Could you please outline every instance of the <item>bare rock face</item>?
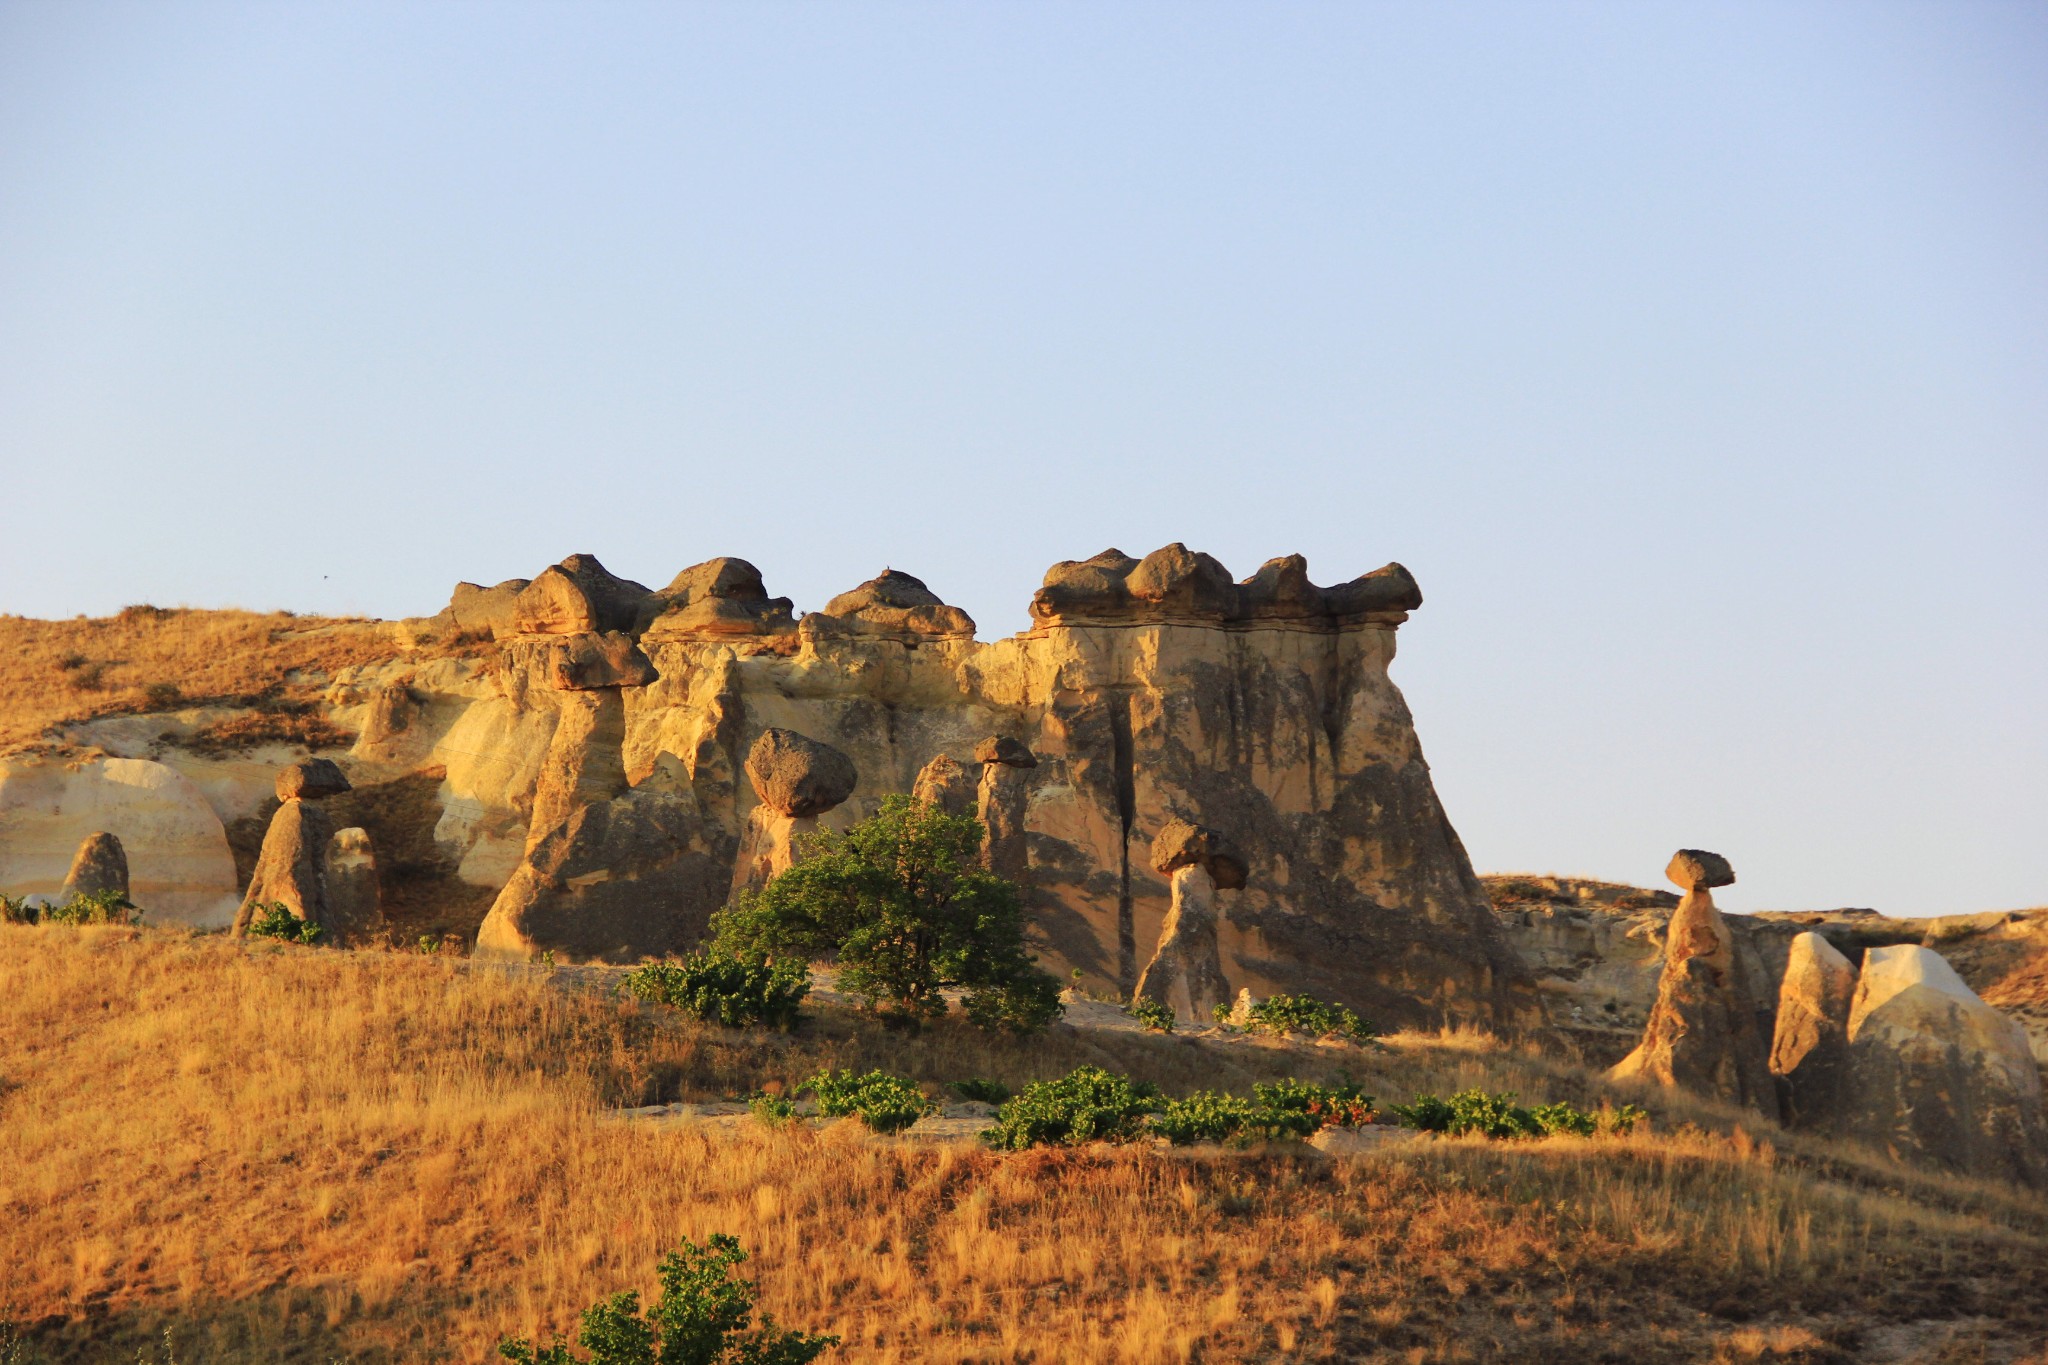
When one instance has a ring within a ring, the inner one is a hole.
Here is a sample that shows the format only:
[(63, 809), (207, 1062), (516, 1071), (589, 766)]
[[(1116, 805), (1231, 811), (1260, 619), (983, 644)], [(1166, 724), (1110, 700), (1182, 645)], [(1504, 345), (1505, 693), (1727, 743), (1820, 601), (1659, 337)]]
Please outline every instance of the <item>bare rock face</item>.
[(1667, 875), (1688, 890), (1669, 923), (1666, 955), (1658, 992), (1641, 1044), (1610, 1073), (1618, 1079), (1636, 1078), (1679, 1087), (1748, 1107), (1775, 1119), (1779, 1113), (1777, 1089), (1755, 1009), (1738, 966), (1733, 938), (1696, 869), (1713, 865), (1697, 861), (1699, 851), (1685, 850), (1675, 857)]
[(575, 554), (544, 571), (517, 594), (512, 615), (512, 634), (597, 634), (633, 631), (642, 609), (653, 594), (644, 585), (612, 575), (593, 555)]
[(641, 612), (642, 631), (659, 638), (697, 640), (791, 633), (795, 628), (790, 598), (769, 598), (759, 569), (745, 560), (722, 556), (682, 571), (668, 586), (652, 596)]
[(535, 662), (538, 670), (555, 690), (576, 691), (647, 685), (656, 679), (655, 669), (631, 636), (617, 632), (605, 633), (585, 633), (552, 637), (536, 644), (542, 657)]
[(111, 832), (99, 831), (89, 835), (80, 843), (60, 892), (60, 903), (76, 897), (112, 892), (125, 899), (129, 896), (129, 871), (126, 855), (120, 840)]
[(1769, 1069), (1779, 1078), (1783, 1114), (1788, 1127), (1824, 1128), (1833, 1124), (1844, 1109), (1848, 1069), (1848, 1027), (1857, 974), (1848, 960), (1819, 934), (1808, 931), (1793, 938), (1780, 993)]
[(326, 927), (325, 853), (335, 831), (331, 820), (321, 807), (305, 799), (286, 799), (268, 824), (251, 881), (232, 927), (237, 935), (245, 933), (260, 905), (282, 903), (296, 918)]
[(949, 815), (961, 816), (975, 813), (977, 806), (977, 780), (966, 767), (947, 754), (939, 754), (920, 770), (912, 788), (912, 798), (922, 804), (935, 805)]
[(1138, 983), (1136, 995), (1163, 1004), (1184, 1020), (1202, 1019), (1231, 999), (1231, 988), (1223, 968), (1217, 940), (1217, 892), (1224, 883), (1216, 874), (1222, 870), (1232, 890), (1246, 885), (1246, 869), (1243, 861), (1224, 851), (1222, 838), (1212, 830), (1175, 819), (1154, 840), (1151, 859), (1154, 870), (1169, 876), (1172, 900), (1159, 942)]
[(275, 794), (281, 803), (300, 799), (315, 800), (341, 794), (351, 789), (346, 777), (332, 760), (313, 757), (290, 765), (280, 770), (275, 782)]
[(1966, 1173), (2036, 1185), (2048, 1184), (2048, 1120), (2044, 1120), (2041, 1076), (2021, 1027), (1978, 998), (1938, 953), (1923, 947), (1901, 945), (1868, 949), (1849, 1015), (1847, 1103), (1836, 1128), (1906, 1159), (1933, 1163)]
[(530, 579), (511, 579), (489, 588), (466, 582), (456, 584), (449, 606), (442, 613), (457, 630), (467, 635), (500, 638), (516, 633), (515, 620), (519, 595), (529, 586)]
[(761, 803), (781, 814), (794, 817), (815, 817), (843, 803), (853, 792), (859, 780), (853, 762), (838, 750), (789, 729), (771, 728), (763, 731), (751, 748), (744, 768)]
[(377, 863), (369, 832), (358, 826), (338, 830), (326, 844), (322, 872), (325, 906), (320, 923), (340, 944), (366, 943), (384, 930), (385, 920), (382, 908)]

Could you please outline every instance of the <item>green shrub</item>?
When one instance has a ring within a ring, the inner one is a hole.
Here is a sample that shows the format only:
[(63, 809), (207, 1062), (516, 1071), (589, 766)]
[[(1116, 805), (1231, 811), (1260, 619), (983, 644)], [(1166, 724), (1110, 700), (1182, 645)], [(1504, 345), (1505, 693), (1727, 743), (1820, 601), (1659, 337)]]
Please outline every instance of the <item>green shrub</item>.
[(838, 983), (889, 1022), (912, 1027), (947, 1010), (946, 988), (964, 988), (964, 1012), (978, 1027), (1023, 1033), (1042, 1028), (1060, 1015), (1058, 983), (1025, 952), (1022, 899), (1015, 885), (982, 869), (978, 860), (982, 831), (978, 821), (899, 795), (886, 798), (879, 812), (842, 833), (822, 831), (806, 839), (800, 861), (714, 919), (718, 949), (733, 956), (834, 955), (840, 969)]
[(1124, 1009), (1127, 1015), (1145, 1026), (1148, 1030), (1166, 1033), (1174, 1031), (1175, 1017), (1170, 1008), (1158, 1001), (1146, 998), (1139, 998), (1134, 1000)]
[(8, 901), (4, 914), (10, 923), (51, 923), (72, 925), (129, 924), (141, 922), (143, 912), (118, 891), (108, 890), (75, 896), (61, 905), (28, 906), (24, 901)]
[(1567, 1135), (1591, 1138), (1598, 1130), (1597, 1116), (1584, 1112), (1565, 1101), (1533, 1107), (1529, 1112), (1536, 1126), (1546, 1135)]
[(999, 1106), (1011, 1098), (1012, 1093), (1008, 1087), (996, 1080), (980, 1078), (970, 1078), (962, 1081), (952, 1082), (951, 1086), (963, 1100), (993, 1104)]
[(1320, 1036), (1335, 1033), (1363, 1042), (1378, 1036), (1378, 1028), (1347, 1008), (1318, 1000), (1312, 996), (1278, 994), (1252, 1005), (1248, 1026), (1257, 1031), (1276, 1033), (1308, 1033)]
[(1429, 1094), (1418, 1096), (1410, 1105), (1393, 1107), (1406, 1125), (1420, 1130), (1455, 1135), (1475, 1132), (1496, 1140), (1560, 1135), (1590, 1138), (1599, 1133), (1627, 1133), (1647, 1115), (1633, 1104), (1589, 1113), (1563, 1101), (1530, 1108), (1516, 1106), (1514, 1093), (1491, 1094), (1474, 1088), (1454, 1095), (1448, 1100)]
[(0, 894), (0, 922), (27, 925), (32, 925), (38, 922), (39, 914), (37, 908), (29, 905), (26, 897), (15, 898)]
[(1211, 1018), (1219, 1025), (1230, 1025), (1235, 1007), (1229, 1003), (1219, 1003), (1211, 1008)]
[(800, 1003), (810, 990), (809, 968), (804, 961), (699, 951), (680, 963), (668, 962), (647, 963), (627, 976), (627, 987), (641, 1000), (673, 1006), (703, 1021), (735, 1027), (761, 1023), (787, 1028), (797, 1021)]
[(310, 945), (317, 942), (325, 932), (319, 924), (298, 919), (283, 902), (257, 903), (256, 912), (246, 929), (246, 936), (253, 938), (267, 938)]
[(1142, 1136), (1145, 1116), (1158, 1108), (1156, 1087), (1091, 1066), (1082, 1066), (1060, 1079), (1032, 1083), (998, 1110), (995, 1127), (981, 1134), (992, 1147), (1016, 1151), (1039, 1145), (1076, 1145), (1092, 1141), (1127, 1142)]
[[(715, 1233), (704, 1248), (685, 1238), (678, 1252), (665, 1256), (656, 1270), (662, 1288), (657, 1302), (643, 1314), (637, 1292), (623, 1291), (584, 1310), (577, 1341), (589, 1352), (588, 1365), (805, 1365), (839, 1343), (836, 1337), (781, 1330), (765, 1312), (755, 1323), (756, 1284), (732, 1277), (732, 1267), (748, 1258), (735, 1238)], [(566, 1340), (559, 1337), (543, 1348), (524, 1338), (501, 1341), (497, 1353), (514, 1365), (582, 1365)]]
[(1313, 1120), (1316, 1127), (1354, 1128), (1378, 1122), (1372, 1097), (1353, 1084), (1329, 1086), (1289, 1079), (1275, 1082), (1255, 1084), (1254, 1093), (1259, 1103), (1274, 1110), (1302, 1114)]
[(910, 1080), (875, 1069), (861, 1076), (848, 1069), (836, 1072), (828, 1069), (815, 1074), (799, 1088), (815, 1095), (820, 1113), (829, 1117), (854, 1115), (875, 1132), (892, 1133), (906, 1129), (937, 1107)]
[(794, 1105), (786, 1098), (764, 1094), (753, 1097), (749, 1106), (750, 1112), (755, 1119), (765, 1125), (773, 1127), (781, 1126), (793, 1120), (795, 1116)]
[(1182, 1099), (1168, 1101), (1150, 1120), (1150, 1128), (1176, 1146), (1203, 1141), (1240, 1143), (1302, 1137), (1313, 1133), (1319, 1125), (1306, 1111), (1283, 1109), (1227, 1093), (1203, 1091)]

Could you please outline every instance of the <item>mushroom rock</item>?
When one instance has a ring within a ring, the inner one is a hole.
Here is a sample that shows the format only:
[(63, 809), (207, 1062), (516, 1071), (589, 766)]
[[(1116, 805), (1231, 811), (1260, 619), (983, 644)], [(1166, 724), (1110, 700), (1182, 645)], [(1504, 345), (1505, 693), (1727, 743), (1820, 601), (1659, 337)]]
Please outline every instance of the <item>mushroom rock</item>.
[(370, 835), (359, 826), (337, 830), (327, 843), (322, 867), (325, 904), (321, 924), (340, 943), (363, 943), (385, 928), (378, 877), (377, 863)]
[[(656, 680), (656, 669), (631, 636), (621, 632), (584, 633), (547, 638), (533, 643), (532, 669), (555, 690), (578, 691), (631, 686), (644, 686)], [(528, 647), (522, 643), (508, 646), (508, 653), (517, 660), (523, 658)]]
[(836, 749), (790, 730), (770, 728), (757, 737), (744, 767), (759, 801), (750, 813), (740, 839), (738, 857), (732, 873), (731, 895), (759, 889), (795, 863), (798, 839), (818, 829), (818, 817), (842, 804), (855, 788), (859, 777), (850, 759)]
[(722, 556), (681, 571), (667, 587), (653, 594), (641, 610), (640, 631), (659, 639), (715, 639), (723, 637), (789, 633), (795, 629), (790, 598), (769, 598), (760, 570), (746, 560)]
[(976, 801), (977, 816), (984, 828), (982, 863), (991, 872), (1021, 886), (1029, 874), (1027, 814), (1031, 781), (1029, 770), (1037, 766), (1037, 758), (1021, 743), (1010, 737), (991, 737), (978, 743), (975, 757), (982, 766)]
[(592, 555), (576, 554), (547, 569), (521, 589), (514, 602), (510, 632), (496, 632), (501, 639), (506, 634), (588, 634), (632, 631), (652, 593), (645, 585), (613, 575)]
[(926, 637), (972, 638), (975, 626), (971, 617), (958, 608), (947, 605), (918, 578), (889, 568), (873, 579), (828, 601), (824, 612), (807, 615), (799, 624), (799, 631), (808, 639), (838, 635), (878, 635), (913, 640)]
[(269, 821), (249, 886), (232, 927), (236, 934), (244, 934), (261, 906), (282, 903), (296, 918), (326, 927), (325, 853), (335, 831), (331, 819), (318, 804), (297, 797), (286, 799)]
[(1835, 1122), (1843, 1109), (1848, 1059), (1848, 1022), (1857, 979), (1853, 965), (1821, 935), (1810, 931), (1798, 934), (1791, 942), (1780, 991), (1769, 1068), (1778, 1078), (1785, 1123), (1796, 1128), (1824, 1128)]
[(1619, 1079), (1637, 1078), (1686, 1089), (1754, 1109), (1774, 1119), (1780, 1111), (1767, 1050), (1738, 964), (1732, 934), (1712, 900), (1711, 886), (1732, 884), (1734, 876), (1725, 859), (1696, 850), (1680, 850), (1667, 869), (1667, 877), (1686, 891), (1668, 926), (1666, 955), (1657, 993), (1640, 1045), (1609, 1073)]
[(100, 831), (88, 835), (79, 845), (61, 889), (59, 902), (67, 902), (75, 897), (92, 896), (111, 891), (125, 900), (129, 897), (129, 870), (126, 854), (119, 838), (110, 832)]
[(2037, 1185), (2048, 1184), (2048, 1121), (2044, 1121), (2041, 1075), (2022, 1027), (1977, 996), (1938, 953), (1917, 945), (1868, 948), (1849, 1013), (1846, 1103), (1834, 1128), (1905, 1158), (1929, 1162), (1974, 1175)]
[(1229, 626), (1296, 624), (1329, 629), (1344, 624), (1398, 624), (1421, 605), (1421, 592), (1406, 568), (1394, 563), (1337, 587), (1321, 588), (1309, 581), (1305, 559), (1297, 554), (1272, 560), (1240, 584), (1231, 582), (1227, 569), (1212, 557), (1174, 543), (1138, 561), (1113, 548), (1087, 561), (1065, 561), (1049, 570), (1030, 607), (1033, 619), (1048, 624), (1124, 621), (1212, 623)]
[(315, 800), (342, 794), (352, 789), (337, 763), (323, 758), (311, 758), (288, 765), (279, 771), (274, 788), (277, 799), (282, 803), (300, 799)]
[(1172, 898), (1157, 947), (1138, 981), (1136, 995), (1164, 1004), (1183, 1019), (1200, 1019), (1231, 999), (1230, 984), (1224, 973), (1218, 947), (1216, 894), (1219, 889), (1241, 889), (1247, 882), (1245, 862), (1224, 851), (1222, 839), (1212, 830), (1177, 819), (1170, 821), (1153, 842), (1151, 860), (1154, 870), (1169, 878)]
[(973, 814), (977, 806), (977, 783), (968, 769), (950, 756), (942, 753), (930, 760), (919, 772), (912, 788), (912, 798), (921, 804), (936, 805), (947, 814), (957, 816)]

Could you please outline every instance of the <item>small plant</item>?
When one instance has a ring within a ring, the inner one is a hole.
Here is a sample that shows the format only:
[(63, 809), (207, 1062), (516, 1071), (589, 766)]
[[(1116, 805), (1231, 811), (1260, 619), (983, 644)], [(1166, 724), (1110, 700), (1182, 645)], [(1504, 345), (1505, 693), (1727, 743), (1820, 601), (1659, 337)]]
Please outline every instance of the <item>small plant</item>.
[(525, 1337), (500, 1342), (497, 1353), (513, 1365), (641, 1365), (805, 1365), (839, 1343), (836, 1337), (781, 1330), (765, 1312), (755, 1322), (756, 1283), (734, 1278), (731, 1268), (748, 1259), (746, 1251), (729, 1235), (713, 1234), (702, 1248), (688, 1238), (656, 1268), (662, 1291), (655, 1304), (643, 1314), (638, 1293), (623, 1290), (583, 1312), (577, 1342), (592, 1354), (580, 1359), (562, 1337), (543, 1347)]
[(1378, 1122), (1379, 1116), (1373, 1105), (1373, 1097), (1351, 1083), (1328, 1086), (1289, 1079), (1254, 1085), (1254, 1093), (1261, 1104), (1280, 1111), (1301, 1113), (1314, 1120), (1316, 1127), (1356, 1128)]
[(950, 1083), (951, 1087), (963, 1100), (1000, 1106), (1011, 1098), (1012, 1091), (999, 1081), (982, 1078), (970, 1078)]
[(1598, 1131), (1598, 1119), (1596, 1115), (1587, 1113), (1566, 1102), (1558, 1102), (1534, 1107), (1528, 1111), (1537, 1127), (1546, 1135), (1566, 1135), (1590, 1138)]
[(39, 913), (36, 907), (29, 905), (26, 897), (9, 897), (0, 893), (0, 922), (25, 925), (32, 925), (38, 922)]
[(442, 939), (433, 935), (421, 935), (417, 942), (418, 951), (423, 954), (435, 955), (441, 953), (443, 946)]
[(1139, 1022), (1151, 1031), (1169, 1033), (1173, 1031), (1175, 1023), (1173, 1012), (1161, 1002), (1147, 998), (1139, 998), (1132, 1001), (1125, 1009), (1126, 1015)]
[(1242, 1143), (1300, 1137), (1313, 1133), (1319, 1124), (1305, 1111), (1276, 1108), (1260, 1101), (1219, 1092), (1202, 1091), (1179, 1100), (1168, 1101), (1150, 1121), (1150, 1128), (1176, 1146), (1205, 1141)]
[(650, 962), (627, 976), (627, 987), (641, 1000), (672, 1006), (706, 1022), (737, 1028), (760, 1022), (787, 1029), (797, 1022), (800, 1004), (811, 988), (808, 967), (804, 961), (700, 951), (682, 962)]
[(1082, 1066), (1060, 1079), (1032, 1083), (998, 1110), (995, 1127), (982, 1133), (984, 1140), (997, 1149), (1021, 1150), (1040, 1145), (1077, 1145), (1093, 1141), (1129, 1142), (1143, 1135), (1145, 1116), (1159, 1108), (1156, 1087), (1091, 1066)]
[(1232, 1004), (1220, 1003), (1212, 1007), (1211, 1014), (1212, 1019), (1219, 1025), (1230, 1026), (1234, 1011)]
[(1253, 1030), (1271, 1033), (1304, 1033), (1317, 1035), (1338, 1034), (1362, 1043), (1378, 1036), (1378, 1028), (1346, 1007), (1321, 1001), (1311, 996), (1277, 994), (1251, 1006), (1248, 1023)]
[(143, 912), (118, 891), (107, 889), (74, 897), (62, 905), (44, 906), (40, 912), (41, 922), (73, 925), (116, 924), (130, 924), (139, 922)]
[(836, 1072), (828, 1069), (815, 1074), (798, 1089), (811, 1092), (817, 1099), (819, 1112), (827, 1117), (855, 1116), (876, 1133), (894, 1133), (907, 1128), (938, 1107), (909, 1080), (876, 1069), (859, 1076), (849, 1069)]
[(299, 919), (284, 902), (258, 903), (246, 931), (247, 937), (275, 939), (284, 942), (312, 945), (324, 936), (324, 929), (316, 923)]
[(20, 1323), (15, 1315), (16, 1309), (9, 1305), (0, 1309), (0, 1365), (29, 1365), (37, 1358), (30, 1353), (30, 1348)]
[(1493, 1093), (1472, 1089), (1455, 1094), (1447, 1100), (1432, 1094), (1422, 1094), (1408, 1105), (1392, 1107), (1403, 1123), (1420, 1131), (1438, 1132), (1455, 1137), (1473, 1132), (1492, 1139), (1510, 1139), (1542, 1135), (1543, 1129), (1530, 1110), (1517, 1106), (1513, 1092)]
[(791, 1101), (781, 1096), (762, 1094), (750, 1100), (749, 1111), (756, 1120), (767, 1126), (778, 1127), (791, 1122), (795, 1117), (795, 1108)]

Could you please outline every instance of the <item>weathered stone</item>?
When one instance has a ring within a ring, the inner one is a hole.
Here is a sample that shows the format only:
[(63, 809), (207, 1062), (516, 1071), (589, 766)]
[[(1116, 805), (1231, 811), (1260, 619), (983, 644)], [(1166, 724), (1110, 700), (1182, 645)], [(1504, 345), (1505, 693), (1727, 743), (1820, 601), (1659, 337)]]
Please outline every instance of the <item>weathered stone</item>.
[(126, 855), (120, 840), (110, 832), (99, 831), (89, 835), (80, 843), (60, 892), (60, 902), (111, 892), (126, 900), (129, 895), (129, 871)]
[(977, 806), (977, 778), (968, 768), (945, 753), (935, 757), (920, 770), (912, 788), (913, 799), (923, 804), (935, 805), (949, 815), (961, 816), (975, 813)]
[(1850, 962), (1820, 935), (1809, 931), (1793, 938), (1779, 996), (1770, 1067), (1779, 1080), (1782, 1109), (1787, 1126), (1822, 1129), (1834, 1123), (1845, 1107), (1848, 1058), (1848, 1024), (1857, 975)]
[(1182, 867), (1198, 866), (1208, 873), (1217, 889), (1242, 889), (1247, 884), (1248, 867), (1242, 858), (1228, 849), (1221, 835), (1205, 827), (1177, 819), (1169, 822), (1153, 840), (1151, 862), (1155, 871), (1169, 876)]
[(799, 623), (799, 631), (808, 638), (829, 638), (836, 635), (887, 635), (913, 640), (922, 637), (971, 637), (975, 627), (971, 617), (958, 608), (947, 605), (918, 578), (891, 569), (855, 589), (831, 599), (823, 613), (812, 613)]
[(500, 638), (515, 633), (518, 596), (531, 584), (529, 579), (511, 579), (488, 588), (469, 582), (457, 583), (445, 615), (457, 630), (467, 635)]
[(385, 927), (377, 863), (370, 834), (359, 826), (337, 830), (326, 845), (322, 875), (325, 906), (320, 922), (337, 943), (351, 945), (372, 941)]
[(984, 739), (977, 744), (974, 757), (976, 762), (984, 765), (999, 764), (1022, 768), (1037, 767), (1037, 760), (1028, 747), (1016, 739), (1006, 736), (996, 736)]
[(642, 610), (640, 627), (658, 637), (683, 639), (731, 637), (791, 632), (795, 627), (790, 598), (769, 598), (759, 569), (745, 560), (722, 556), (684, 570), (667, 587), (652, 595)]
[(2044, 1120), (2041, 1075), (2021, 1027), (1976, 996), (1940, 955), (1925, 947), (1898, 945), (1867, 950), (1849, 1015), (1847, 1102), (1836, 1131), (1874, 1144), (1901, 1158), (1936, 1164), (1973, 1175), (2037, 1185), (2048, 1184), (2048, 1120)]
[(835, 748), (788, 729), (769, 728), (754, 742), (745, 764), (746, 772), (760, 801), (787, 816), (817, 816), (839, 805), (851, 795), (858, 782), (858, 774), (851, 760)]
[(291, 764), (280, 770), (275, 782), (275, 794), (280, 803), (297, 799), (314, 800), (341, 794), (351, 789), (347, 778), (331, 759), (311, 758)]
[(582, 634), (632, 631), (652, 593), (644, 585), (612, 575), (593, 555), (575, 554), (544, 571), (517, 594), (512, 615), (513, 632), (523, 634)]
[(556, 690), (583, 690), (627, 686), (644, 686), (654, 681), (657, 675), (650, 661), (631, 637), (621, 632), (598, 634), (580, 634), (552, 637), (537, 643), (541, 656), (534, 664)]
[(297, 918), (325, 927), (325, 853), (334, 833), (332, 821), (320, 806), (302, 799), (285, 800), (268, 825), (250, 884), (233, 925), (235, 934), (244, 934), (257, 912), (257, 907), (281, 903)]
[(977, 790), (977, 814), (985, 832), (981, 858), (991, 873), (1022, 886), (1029, 875), (1027, 817), (1031, 777), (1028, 769), (1007, 762), (985, 762)]
[(1671, 918), (1657, 1001), (1650, 1014), (1640, 1045), (1611, 1072), (1618, 1079), (1639, 1079), (1676, 1087), (1755, 1109), (1773, 1119), (1779, 1114), (1778, 1096), (1757, 1011), (1738, 968), (1733, 938), (1706, 888), (1690, 889)]
[(1225, 975), (1218, 946), (1216, 893), (1220, 886), (1215, 870), (1226, 869), (1233, 889), (1245, 885), (1245, 864), (1223, 851), (1222, 840), (1214, 831), (1175, 819), (1155, 839), (1152, 850), (1153, 868), (1170, 877), (1171, 902), (1156, 948), (1139, 979), (1135, 994), (1167, 1006), (1184, 1020), (1203, 1020), (1230, 998), (1230, 984)]
[(1192, 552), (1177, 541), (1145, 557), (1130, 573), (1124, 584), (1132, 598), (1163, 612), (1195, 617), (1225, 619), (1238, 615), (1238, 590), (1224, 566), (1209, 555)]
[(770, 881), (794, 865), (802, 851), (801, 840), (817, 831), (819, 822), (816, 816), (790, 816), (764, 802), (753, 807), (742, 833), (732, 876), (729, 899), (765, 888)]
[(1681, 849), (1673, 857), (1666, 870), (1667, 878), (1686, 891), (1707, 890), (1733, 884), (1736, 878), (1728, 860), (1718, 854), (1696, 849)]
[(1344, 584), (1322, 589), (1308, 580), (1305, 560), (1298, 555), (1272, 560), (1241, 584), (1230, 583), (1227, 570), (1212, 558), (1175, 543), (1139, 561), (1113, 549), (1084, 562), (1067, 561), (1052, 567), (1031, 606), (1033, 618), (1041, 623), (1076, 625), (1088, 622), (1173, 620), (1222, 624), (1282, 623), (1324, 630), (1371, 624), (1396, 625), (1421, 604), (1421, 594), (1408, 570), (1394, 563)]

